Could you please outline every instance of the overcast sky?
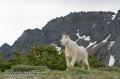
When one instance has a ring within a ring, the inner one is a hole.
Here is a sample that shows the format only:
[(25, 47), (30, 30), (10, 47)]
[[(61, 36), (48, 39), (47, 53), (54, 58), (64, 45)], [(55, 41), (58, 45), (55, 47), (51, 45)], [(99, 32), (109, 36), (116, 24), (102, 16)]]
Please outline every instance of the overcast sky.
[(22, 34), (24, 30), (29, 29), (39, 28), (41, 29), (47, 22), (56, 17), (64, 16), (70, 13), (70, 12), (89, 11), (112, 11), (117, 12), (118, 9), (120, 9), (120, 0), (0, 0), (0, 47), (3, 43), (7, 43), (11, 45), (12, 45), (17, 38)]

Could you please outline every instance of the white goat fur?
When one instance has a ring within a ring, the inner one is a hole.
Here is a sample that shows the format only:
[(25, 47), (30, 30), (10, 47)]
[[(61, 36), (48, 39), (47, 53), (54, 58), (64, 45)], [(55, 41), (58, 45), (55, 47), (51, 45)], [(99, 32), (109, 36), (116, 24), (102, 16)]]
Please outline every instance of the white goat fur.
[(62, 39), (60, 40), (63, 46), (64, 44), (65, 48), (65, 54), (67, 65), (67, 69), (72, 68), (73, 68), (76, 61), (77, 63), (81, 64), (82, 68), (85, 69), (85, 68), (90, 69), (88, 59), (88, 54), (86, 50), (83, 46), (79, 46), (75, 43), (77, 42), (72, 41), (69, 37), (68, 35), (63, 35)]

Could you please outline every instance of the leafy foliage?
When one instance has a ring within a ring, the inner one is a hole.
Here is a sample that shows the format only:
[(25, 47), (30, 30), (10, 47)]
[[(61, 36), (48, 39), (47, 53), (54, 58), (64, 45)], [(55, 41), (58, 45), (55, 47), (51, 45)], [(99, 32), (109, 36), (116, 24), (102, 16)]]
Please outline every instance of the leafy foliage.
[(8, 64), (7, 64), (3, 63), (5, 64), (0, 64), (0, 71), (4, 72), (5, 70), (10, 69), (11, 69), (11, 66)]
[[(53, 70), (65, 70), (66, 68), (66, 63), (65, 56), (63, 51), (61, 51), (61, 53), (58, 52), (54, 46), (48, 45), (42, 45), (37, 47), (31, 48), (31, 51), (26, 55), (22, 52), (21, 51), (15, 52), (13, 54), (13, 58), (7, 62), (4, 62), (4, 58), (1, 58), (4, 56), (0, 55), (0, 70), (3, 71), (12, 67), (12, 66), (15, 68), (11, 68), (15, 71), (28, 71), (34, 69), (29, 66), (44, 66), (49, 68)], [(101, 64), (100, 60), (97, 59), (94, 54), (90, 53), (89, 52), (89, 56), (88, 58), (90, 65), (90, 67), (95, 68), (101, 67), (102, 64)], [(79, 67), (81, 65), (76, 64), (75, 66)], [(16, 65), (18, 66), (15, 66)]]
[(4, 63), (4, 59), (3, 54), (4, 53), (0, 52), (0, 64), (3, 64)]
[(4, 72), (6, 70), (11, 68), (11, 67), (7, 62), (6, 64), (2, 53), (0, 51), (0, 71)]
[(34, 65), (39, 66), (39, 65), (48, 67), (49, 68), (55, 70), (55, 69), (60, 70), (65, 70), (66, 68), (66, 66), (65, 57), (63, 52), (59, 54), (59, 53), (54, 46), (46, 45), (42, 46), (40, 46), (34, 49), (34, 51), (32, 51), (31, 55), (28, 55), (28, 60)]
[(90, 67), (95, 68), (97, 68), (102, 66), (102, 62), (98, 59), (96, 57), (94, 54), (90, 53), (88, 57), (89, 62), (90, 66)]
[(26, 56), (23, 52), (19, 51), (20, 52), (14, 52), (13, 57), (11, 60), (10, 59), (8, 63), (11, 65), (24, 64), (26, 64)]

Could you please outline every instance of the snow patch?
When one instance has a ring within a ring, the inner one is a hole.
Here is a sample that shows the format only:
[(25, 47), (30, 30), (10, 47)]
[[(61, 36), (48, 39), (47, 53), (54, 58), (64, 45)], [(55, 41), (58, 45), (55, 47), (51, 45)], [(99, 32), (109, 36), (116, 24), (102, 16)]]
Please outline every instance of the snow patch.
[(84, 39), (86, 41), (90, 41), (90, 39), (91, 41), (90, 36), (84, 36), (86, 35), (80, 36), (79, 33), (76, 33), (77, 37), (78, 35), (78, 40), (77, 38), (76, 42), (81, 39)]
[(95, 24), (93, 24), (93, 28), (95, 28)]
[(102, 43), (99, 43), (95, 45), (92, 47), (92, 49), (99, 45), (100, 44)]
[(110, 57), (110, 58), (108, 66), (113, 66), (115, 61), (115, 60), (112, 54)]
[(60, 55), (61, 47), (59, 47), (55, 44), (52, 43), (51, 45), (54, 46), (59, 53)]
[(79, 33), (77, 33), (75, 34), (79, 37), (78, 38), (75, 42), (79, 41), (81, 39), (85, 38), (85, 36), (80, 36)]
[(79, 39), (81, 39), (85, 38), (85, 35), (81, 36), (80, 37), (79, 30), (78, 28), (77, 31), (76, 35), (77, 35)]
[(61, 49), (61, 47), (58, 47), (56, 46), (57, 51), (60, 51)]
[(76, 34), (80, 40), (81, 39), (82, 39), (86, 37), (85, 35), (81, 36), (80, 37), (79, 33), (76, 33)]
[(114, 20), (116, 16), (117, 15), (112, 15), (112, 20)]
[(77, 29), (77, 32), (79, 32), (79, 29)]
[(97, 41), (93, 42), (90, 42), (88, 46), (87, 45), (86, 49), (90, 47), (95, 44), (96, 44)]
[(84, 39), (86, 41), (90, 41), (90, 39), (91, 41), (90, 36), (84, 36), (86, 35), (80, 36), (79, 31), (79, 29), (77, 29), (77, 33), (75, 34), (79, 37), (78, 38), (75, 42), (79, 41), (80, 39)]
[(90, 41), (90, 39), (91, 41), (90, 36), (87, 36), (83, 39), (86, 41)]
[(111, 35), (111, 33), (108, 37), (101, 42), (93, 46), (92, 49), (99, 45), (99, 44), (104, 43), (110, 38)]
[(109, 49), (114, 45), (115, 41), (111, 41), (109, 46), (108, 49)]
[(105, 42), (110, 38), (111, 34), (106, 38), (106, 39), (102, 41), (104, 43)]
[(110, 24), (110, 22), (107, 22), (107, 24)]

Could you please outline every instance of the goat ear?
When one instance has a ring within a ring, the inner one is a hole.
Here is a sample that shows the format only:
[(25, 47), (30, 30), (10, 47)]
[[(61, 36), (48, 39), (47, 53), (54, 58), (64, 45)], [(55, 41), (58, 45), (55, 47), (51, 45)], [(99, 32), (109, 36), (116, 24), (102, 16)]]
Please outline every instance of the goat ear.
[(68, 37), (69, 37), (69, 35), (65, 35)]
[(61, 34), (66, 36), (67, 34), (64, 32)]

